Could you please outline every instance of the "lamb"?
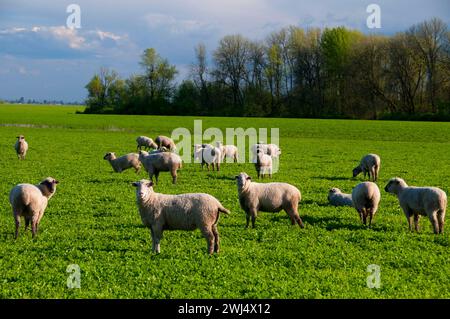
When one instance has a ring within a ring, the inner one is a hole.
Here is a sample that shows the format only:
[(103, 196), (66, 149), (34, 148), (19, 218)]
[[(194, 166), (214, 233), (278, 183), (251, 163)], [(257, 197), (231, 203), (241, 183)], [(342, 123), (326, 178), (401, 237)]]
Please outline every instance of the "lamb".
[(194, 230), (199, 228), (207, 242), (208, 252), (211, 256), (214, 252), (219, 253), (220, 247), (219, 248), (220, 240), (217, 227), (220, 213), (229, 214), (230, 212), (214, 197), (208, 194), (192, 194), (170, 195), (162, 194), (154, 192), (152, 182), (148, 180), (142, 180), (132, 184), (136, 189), (137, 204), (143, 224), (150, 229), (152, 240), (152, 248), (153, 252), (160, 253), (160, 240), (162, 239), (164, 230)]
[(110, 163), (114, 171), (120, 173), (123, 171), (132, 167), (135, 169), (136, 173), (139, 173), (141, 166), (141, 164), (139, 160), (139, 155), (135, 153), (130, 153), (121, 157), (117, 158), (114, 152), (109, 152), (111, 153), (107, 153), (104, 157), (104, 160), (108, 160)]
[(301, 199), (301, 194), (299, 190), (292, 185), (285, 183), (260, 183), (252, 182), (251, 177), (243, 172), (236, 176), (239, 199), (241, 208), (246, 212), (246, 226), (248, 229), (250, 217), (252, 221), (252, 227), (254, 228), (258, 211), (271, 212), (278, 212), (284, 209), (289, 216), (291, 220), (292, 225), (298, 224), (301, 228), (305, 227), (298, 213), (298, 205)]
[(12, 189), (9, 195), (9, 200), (12, 207), (14, 219), (15, 219), (15, 239), (18, 238), (20, 222), (20, 218), (23, 216), (25, 220), (25, 231), (26, 231), (31, 221), (32, 229), (32, 235), (33, 239), (37, 235), (38, 226), (42, 218), (48, 203), (48, 200), (55, 194), (56, 186), (59, 182), (55, 179), (51, 177), (48, 177), (40, 183), (36, 185), (28, 184), (18, 184)]
[(369, 227), (371, 226), (372, 220), (378, 209), (378, 207), (381, 197), (380, 191), (378, 187), (375, 183), (369, 182), (364, 182), (357, 185), (352, 191), (352, 199), (353, 205), (359, 214), (362, 222), (365, 226), (367, 223), (367, 217), (369, 217)]
[(261, 176), (263, 178), (265, 177), (263, 176), (268, 174), (271, 179), (272, 177), (272, 157), (266, 154), (263, 154), (261, 150), (257, 150), (257, 156), (255, 166), (257, 172), (258, 180)]
[(238, 148), (234, 145), (224, 145), (220, 142), (216, 142), (216, 147), (217, 147), (221, 150), (222, 154), (221, 162), (222, 160), (222, 163), (225, 159), (226, 158), (233, 159), (234, 163), (237, 163), (238, 161)]
[(140, 136), (136, 139), (137, 145), (137, 149), (140, 150), (144, 147), (144, 149), (157, 149), (158, 147), (158, 146), (151, 138), (144, 136)]
[(170, 152), (156, 151), (157, 152), (148, 153), (144, 151), (139, 151), (139, 160), (144, 166), (149, 175), (150, 180), (153, 180), (153, 175), (155, 175), (156, 181), (158, 183), (159, 172), (170, 172), (172, 177), (173, 184), (176, 184), (177, 178), (177, 170), (182, 168), (182, 161), (181, 157), (174, 153)]
[(444, 223), (447, 204), (447, 194), (442, 190), (435, 187), (409, 187), (403, 179), (397, 177), (389, 180), (388, 184), (385, 187), (385, 191), (395, 195), (398, 197), (399, 203), (407, 219), (410, 232), (412, 229), (411, 219), (414, 215), (414, 225), (417, 232), (419, 231), (419, 223), (420, 215), (428, 216), (433, 228), (435, 234), (442, 234), (444, 230)]
[(340, 189), (338, 188), (333, 188), (329, 190), (328, 196), (328, 200), (331, 205), (336, 206), (348, 206), (353, 207), (352, 194), (350, 194), (342, 193)]
[(359, 165), (353, 169), (353, 177), (355, 177), (361, 173), (362, 171), (364, 174), (364, 178), (366, 178), (366, 174), (370, 175), (369, 176), (369, 180), (371, 180), (371, 178), (374, 183), (378, 180), (379, 172), (381, 164), (381, 161), (379, 156), (375, 154), (368, 154), (362, 158)]
[(176, 150), (176, 146), (173, 140), (170, 138), (166, 136), (161, 136), (163, 135), (156, 137), (155, 142), (157, 145), (158, 149), (162, 147), (165, 147), (172, 152)]
[(25, 138), (23, 135), (19, 135), (18, 137), (17, 135), (17, 140), (15, 144), (15, 149), (19, 160), (21, 159), (24, 160), (28, 149), (28, 144), (25, 140)]

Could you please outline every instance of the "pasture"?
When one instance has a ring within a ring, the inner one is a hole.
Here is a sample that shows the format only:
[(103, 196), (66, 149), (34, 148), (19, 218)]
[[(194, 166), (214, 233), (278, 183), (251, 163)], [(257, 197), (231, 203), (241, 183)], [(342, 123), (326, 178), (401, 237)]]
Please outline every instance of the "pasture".
[[(223, 164), (220, 173), (201, 171), (199, 164), (185, 164), (178, 175), (178, 185), (172, 185), (170, 175), (162, 173), (155, 191), (165, 193), (205, 192), (217, 197), (232, 215), (220, 217), (221, 253), (211, 257), (206, 254), (206, 243), (200, 232), (165, 232), (160, 255), (152, 254), (149, 230), (143, 227), (135, 203), (135, 190), (130, 183), (148, 177), (143, 169), (138, 176), (132, 169), (117, 175), (102, 156), (111, 151), (121, 154), (136, 151), (135, 137), (144, 135), (154, 138), (160, 134), (171, 136), (171, 130), (180, 126), (193, 130), (194, 117), (93, 115), (74, 114), (78, 107), (0, 105), (0, 298), (446, 298), (450, 298), (450, 225), (442, 236), (434, 236), (429, 220), (422, 217), (420, 233), (410, 233), (404, 216), (395, 197), (382, 190), (390, 177), (401, 176), (411, 185), (439, 187), (450, 194), (450, 123), (426, 123), (336, 120), (241, 118), (203, 118), (203, 128), (252, 127), (279, 127), (281, 152), (280, 170), (271, 180), (291, 183), (300, 189), (302, 196), (299, 212), (307, 228), (292, 227), (286, 213), (259, 213), (255, 229), (245, 229), (245, 215), (239, 204), (234, 176), (243, 170), (256, 179), (253, 164)], [(349, 207), (332, 207), (327, 204), (327, 192), (333, 186), (348, 192), (363, 179), (361, 175), (352, 180), (351, 173), (363, 154), (378, 153), (382, 160), (379, 185), (382, 195), (380, 206), (371, 229), (362, 225), (355, 210)], [(11, 187), (22, 182), (35, 184), (49, 175), (61, 181), (41, 222), (37, 238), (32, 240), (30, 231), (24, 233), (22, 224), (18, 241), (13, 239), (14, 223), (8, 197)], [(370, 263), (381, 266), (381, 286), (378, 290), (366, 287), (367, 267)], [(71, 264), (79, 264), (81, 271), (81, 289), (68, 289), (66, 267)], [(17, 134), (24, 134), (30, 146), (26, 159), (20, 162), (17, 158), (13, 147)]]

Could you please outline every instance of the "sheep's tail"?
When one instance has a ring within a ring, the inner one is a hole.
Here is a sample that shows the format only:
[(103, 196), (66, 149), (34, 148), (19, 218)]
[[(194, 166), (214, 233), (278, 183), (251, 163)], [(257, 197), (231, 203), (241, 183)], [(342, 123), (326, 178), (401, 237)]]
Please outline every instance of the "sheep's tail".
[(230, 214), (230, 211), (222, 206), (220, 205), (219, 204), (218, 210), (221, 214), (222, 213), (229, 215), (227, 214)]

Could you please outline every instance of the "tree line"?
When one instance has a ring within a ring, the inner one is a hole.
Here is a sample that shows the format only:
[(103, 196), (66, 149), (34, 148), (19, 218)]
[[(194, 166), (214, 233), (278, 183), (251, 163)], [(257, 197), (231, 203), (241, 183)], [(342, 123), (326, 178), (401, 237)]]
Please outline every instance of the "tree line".
[(450, 33), (446, 24), (437, 17), (412, 26), (407, 30), (391, 36), (369, 35), (342, 27), (321, 29), (313, 28), (305, 30), (295, 26), (290, 26), (272, 33), (264, 41), (255, 41), (238, 34), (223, 37), (209, 57), (205, 45), (200, 43), (194, 48), (195, 60), (192, 64), (189, 76), (180, 83), (175, 82), (178, 70), (152, 48), (146, 49), (141, 58), (142, 73), (123, 79), (113, 70), (102, 68), (86, 86), (88, 93), (86, 113), (153, 114), (223, 116), (368, 118), (373, 119), (400, 116), (412, 117), (429, 115), (437, 119), (450, 118)]

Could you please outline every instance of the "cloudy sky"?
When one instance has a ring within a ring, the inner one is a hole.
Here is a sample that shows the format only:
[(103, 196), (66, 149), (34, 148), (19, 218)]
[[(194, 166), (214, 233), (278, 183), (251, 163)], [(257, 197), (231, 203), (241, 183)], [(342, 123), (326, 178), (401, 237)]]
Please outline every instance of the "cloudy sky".
[[(15, 99), (22, 96), (26, 99), (55, 99), (69, 101), (82, 101), (86, 96), (85, 84), (101, 66), (111, 67), (124, 77), (140, 72), (138, 61), (144, 48), (153, 47), (180, 70), (179, 78), (186, 76), (190, 65), (194, 59), (193, 47), (200, 42), (205, 43), (210, 52), (215, 48), (220, 38), (228, 34), (240, 33), (252, 39), (264, 39), (268, 34), (285, 26), (294, 25), (305, 27), (332, 27), (341, 25), (368, 33), (374, 32), (366, 26), (368, 4), (375, 3), (381, 7), (382, 28), (375, 32), (390, 34), (407, 29), (411, 25), (433, 17), (439, 17), (450, 25), (450, 0), (444, 0), (281, 0), (127, 0), (116, 4), (112, 1), (72, 0), (37, 0), (33, 1), (11, 0), (0, 0), (0, 99)], [(81, 7), (81, 28), (71, 30), (66, 25), (68, 14), (65, 8), (73, 2)]]

